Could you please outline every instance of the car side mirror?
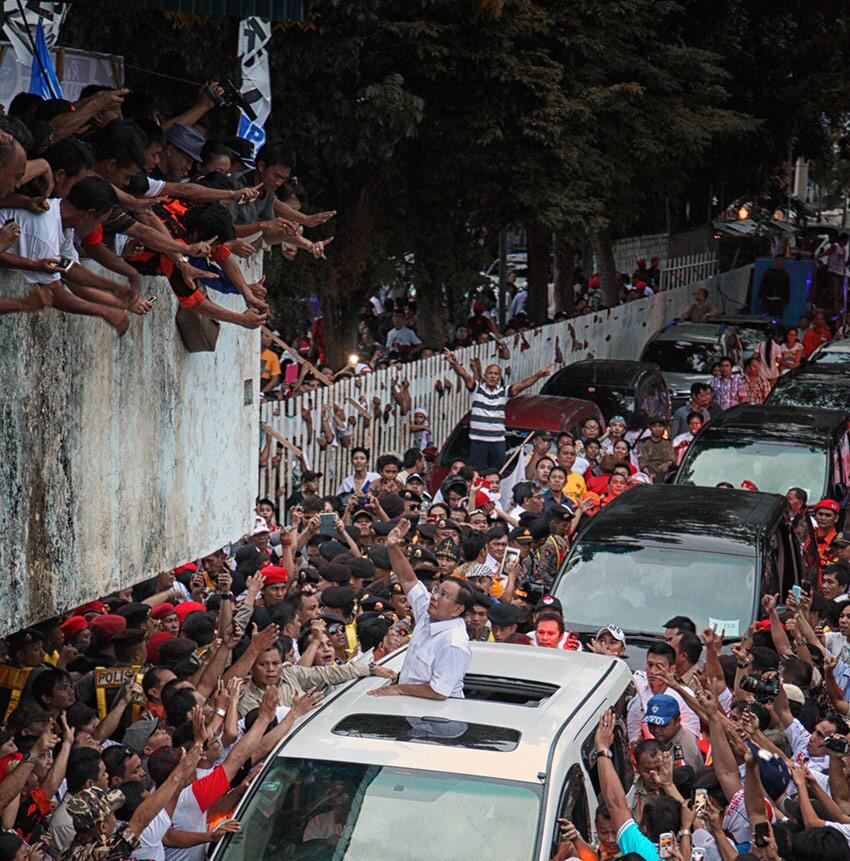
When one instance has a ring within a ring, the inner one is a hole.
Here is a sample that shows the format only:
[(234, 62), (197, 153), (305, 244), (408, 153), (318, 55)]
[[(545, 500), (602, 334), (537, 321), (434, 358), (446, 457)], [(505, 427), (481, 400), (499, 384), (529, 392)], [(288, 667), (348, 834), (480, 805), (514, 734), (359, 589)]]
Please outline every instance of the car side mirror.
[(670, 470), (665, 476), (663, 484), (673, 484), (675, 481), (677, 473), (677, 470)]

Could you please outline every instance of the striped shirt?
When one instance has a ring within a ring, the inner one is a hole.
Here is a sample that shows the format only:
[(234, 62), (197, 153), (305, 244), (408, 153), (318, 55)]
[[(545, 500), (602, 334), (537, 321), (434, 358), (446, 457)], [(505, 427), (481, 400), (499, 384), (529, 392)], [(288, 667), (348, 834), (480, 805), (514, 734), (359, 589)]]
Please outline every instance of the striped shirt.
[(502, 442), (505, 438), (505, 408), (508, 398), (508, 387), (501, 385), (492, 389), (479, 380), (471, 393), (470, 402), (470, 410), (471, 414), (469, 439), (486, 442)]

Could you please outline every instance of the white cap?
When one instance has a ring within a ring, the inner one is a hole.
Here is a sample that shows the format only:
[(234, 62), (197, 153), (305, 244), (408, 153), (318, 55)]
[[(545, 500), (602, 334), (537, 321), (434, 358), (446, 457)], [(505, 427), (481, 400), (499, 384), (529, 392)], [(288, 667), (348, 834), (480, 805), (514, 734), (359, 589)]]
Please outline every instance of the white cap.
[(267, 534), (271, 532), (268, 526), (266, 519), (261, 516), (257, 515), (251, 535)]
[(626, 638), (622, 629), (618, 626), (610, 624), (600, 629), (597, 633), (596, 638), (597, 640), (603, 632), (608, 632), (617, 640), (625, 644), (626, 642)]

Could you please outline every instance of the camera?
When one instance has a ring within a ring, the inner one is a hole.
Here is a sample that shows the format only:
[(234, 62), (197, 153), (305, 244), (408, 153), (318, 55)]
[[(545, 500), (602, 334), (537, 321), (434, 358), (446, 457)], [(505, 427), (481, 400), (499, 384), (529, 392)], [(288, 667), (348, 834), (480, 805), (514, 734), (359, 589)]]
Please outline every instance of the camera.
[(751, 675), (747, 675), (741, 679), (740, 685), (741, 689), (753, 694), (759, 703), (766, 704), (773, 702), (779, 691), (779, 680), (777, 676), (769, 680), (765, 680), (757, 676)]
[(826, 738), (823, 744), (824, 747), (830, 751), (844, 755), (850, 753), (850, 741), (841, 736), (835, 735)]
[(223, 92), (221, 95), (213, 88), (212, 81), (203, 88), (207, 96), (214, 102), (217, 107), (232, 105), (238, 106), (253, 123), (258, 118), (251, 105), (263, 98), (262, 94), (255, 88), (244, 94), (242, 94), (230, 78), (216, 82)]

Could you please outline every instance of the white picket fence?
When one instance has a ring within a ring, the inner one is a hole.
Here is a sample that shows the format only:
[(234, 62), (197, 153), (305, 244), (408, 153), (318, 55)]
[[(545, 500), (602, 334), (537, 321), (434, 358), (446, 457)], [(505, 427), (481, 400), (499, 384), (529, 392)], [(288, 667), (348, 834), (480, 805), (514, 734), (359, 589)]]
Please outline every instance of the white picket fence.
[[(468, 393), (441, 355), (342, 380), (332, 385), (277, 403), (280, 415), (274, 415), (275, 401), (261, 407), (261, 425), (267, 424), (304, 452), (310, 469), (322, 472), (321, 493), (335, 493), (339, 482), (350, 472), (348, 448), (320, 443), (322, 411), (337, 406), (345, 412), (345, 423), (352, 436), (352, 444), (368, 447), (374, 460), (381, 453), (401, 454), (415, 443), (409, 428), (413, 409), (424, 408), (428, 412), (434, 443), (438, 448), (468, 409)], [(588, 358), (636, 358), (650, 336), (689, 307), (696, 287), (708, 287), (712, 304), (730, 312), (744, 301), (751, 267), (745, 267), (683, 287), (672, 289), (605, 311), (544, 326), (509, 339), (510, 359), (498, 359), (495, 344), (481, 345), (457, 351), (458, 360), (467, 368), (473, 355), (479, 357), (482, 364), (499, 363), (508, 381), (519, 381), (544, 366), (555, 362), (559, 354), (565, 364)], [(259, 495), (283, 499), (299, 485), (300, 465), (291, 452), (285, 450), (278, 469), (269, 464), (260, 472)], [(412, 404), (410, 413), (403, 415), (393, 396), (393, 387), (407, 383)], [(542, 380), (526, 392), (533, 395), (543, 386)], [(304, 413), (312, 417), (311, 427), (303, 418)], [(361, 409), (372, 416), (367, 420)]]
[(716, 253), (712, 251), (703, 253), (678, 257), (664, 262), (662, 266), (659, 289), (664, 290), (673, 289), (711, 278), (718, 272), (718, 262)]

